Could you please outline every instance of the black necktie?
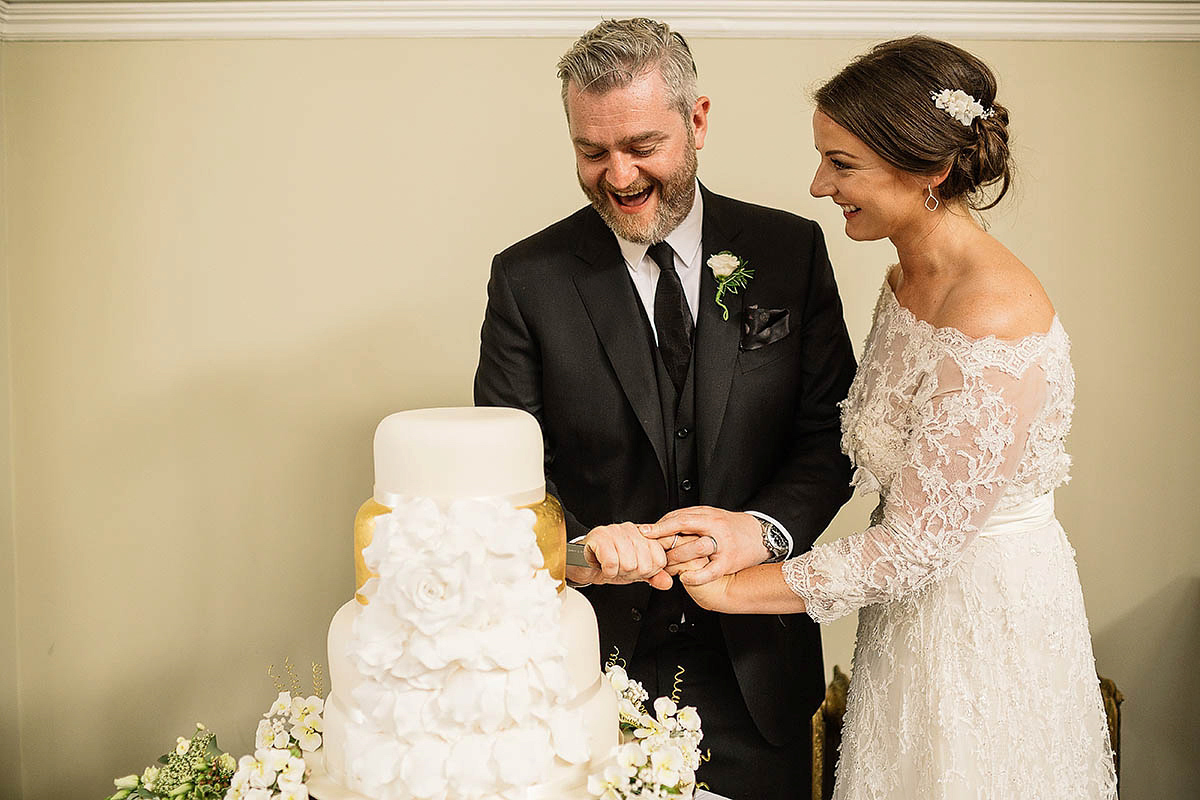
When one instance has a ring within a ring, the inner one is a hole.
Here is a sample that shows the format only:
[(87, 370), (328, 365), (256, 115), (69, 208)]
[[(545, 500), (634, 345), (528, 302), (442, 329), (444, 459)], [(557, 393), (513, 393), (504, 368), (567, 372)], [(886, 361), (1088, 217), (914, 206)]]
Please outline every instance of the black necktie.
[(649, 255), (660, 266), (660, 275), (657, 282), (654, 300), (654, 320), (659, 350), (677, 392), (682, 391), (691, 358), (694, 324), (678, 273), (675, 268), (672, 248), (665, 241), (652, 245), (649, 249)]

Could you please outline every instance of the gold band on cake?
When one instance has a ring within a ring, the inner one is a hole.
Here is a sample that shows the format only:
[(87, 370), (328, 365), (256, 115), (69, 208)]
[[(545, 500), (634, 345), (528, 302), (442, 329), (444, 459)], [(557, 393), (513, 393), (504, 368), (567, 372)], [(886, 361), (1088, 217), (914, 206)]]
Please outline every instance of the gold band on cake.
[[(538, 546), (543, 555), (545, 567), (557, 583), (560, 593), (565, 587), (565, 567), (566, 539), (565, 516), (561, 505), (554, 496), (544, 493), (541, 502), (519, 506), (533, 510), (536, 519), (533, 529), (536, 535)], [(372, 542), (375, 518), (391, 512), (391, 507), (382, 504), (372, 497), (359, 508), (354, 524), (355, 599), (365, 606), (368, 600), (361, 594), (362, 587), (373, 574), (366, 565), (363, 558), (363, 549)]]

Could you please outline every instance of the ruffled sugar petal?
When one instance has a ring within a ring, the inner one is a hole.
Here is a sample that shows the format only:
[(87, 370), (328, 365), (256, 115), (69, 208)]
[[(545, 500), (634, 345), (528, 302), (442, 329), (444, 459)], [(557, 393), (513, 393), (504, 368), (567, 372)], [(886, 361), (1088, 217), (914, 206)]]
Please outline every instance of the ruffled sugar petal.
[(416, 741), (402, 758), (399, 770), (400, 778), (404, 786), (413, 797), (425, 800), (445, 796), (448, 783), (446, 773), (447, 762), (450, 752), (450, 747), (446, 742), (433, 736), (424, 736)]
[(490, 787), (496, 786), (497, 778), (495, 764), (492, 754), (492, 744), (491, 737), (481, 734), (470, 734), (452, 743), (450, 756), (447, 762), (447, 779), (453, 797), (481, 797), (486, 795)]
[(578, 723), (578, 716), (563, 708), (553, 708), (551, 712), (549, 721), (554, 753), (569, 764), (583, 764), (589, 759), (589, 753), (586, 732)]
[(499, 773), (502, 780), (515, 786), (526, 786), (531, 785), (548, 772), (552, 757), (548, 732), (540, 726), (514, 728), (500, 732), (497, 736), (494, 748), (494, 754), (499, 766)]

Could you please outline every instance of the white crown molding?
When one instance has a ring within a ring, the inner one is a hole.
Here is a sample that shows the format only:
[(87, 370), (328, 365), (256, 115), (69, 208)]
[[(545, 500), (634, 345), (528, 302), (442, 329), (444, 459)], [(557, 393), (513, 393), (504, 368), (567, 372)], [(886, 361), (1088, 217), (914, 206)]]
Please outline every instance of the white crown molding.
[(791, 0), (617, 0), (603, 3), (575, 0), (187, 0), (178, 2), (0, 2), (0, 41), (164, 40), (185, 39), (415, 37), (574, 37), (603, 17), (649, 16), (666, 20), (688, 36), (752, 38), (881, 38), (918, 32), (958, 39), (1057, 40), (1200, 41), (1200, 2), (1051, 2), (971, 0), (842, 0), (838, 2)]

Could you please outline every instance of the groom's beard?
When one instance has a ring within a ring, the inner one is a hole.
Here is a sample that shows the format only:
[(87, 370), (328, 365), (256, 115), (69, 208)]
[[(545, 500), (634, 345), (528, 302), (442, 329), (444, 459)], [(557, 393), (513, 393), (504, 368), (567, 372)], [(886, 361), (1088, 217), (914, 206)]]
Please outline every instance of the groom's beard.
[(685, 149), (684, 161), (677, 170), (669, 175), (663, 182), (644, 176), (633, 186), (622, 188), (638, 190), (652, 185), (657, 188), (658, 202), (651, 218), (647, 220), (623, 213), (613, 208), (609, 192), (613, 187), (602, 179), (597, 187), (588, 186), (579, 178), (580, 186), (604, 221), (616, 235), (628, 241), (640, 244), (653, 244), (664, 240), (683, 220), (691, 210), (694, 200), (698, 162), (695, 148), (691, 145)]

